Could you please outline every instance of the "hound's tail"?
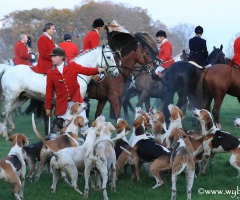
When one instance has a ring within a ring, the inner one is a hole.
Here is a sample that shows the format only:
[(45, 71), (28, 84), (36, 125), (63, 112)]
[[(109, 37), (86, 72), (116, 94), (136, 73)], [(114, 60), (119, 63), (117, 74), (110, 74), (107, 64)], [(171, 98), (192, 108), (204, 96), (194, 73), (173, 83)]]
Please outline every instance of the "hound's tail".
[(132, 156), (132, 153), (123, 147), (121, 145), (120, 148), (124, 151), (130, 156)]
[(50, 149), (53, 150), (48, 146), (47, 142), (43, 136), (42, 138), (42, 136), (39, 132), (36, 127), (34, 115), (34, 113), (32, 113), (32, 123), (33, 129), (37, 136), (43, 143), (44, 144)]

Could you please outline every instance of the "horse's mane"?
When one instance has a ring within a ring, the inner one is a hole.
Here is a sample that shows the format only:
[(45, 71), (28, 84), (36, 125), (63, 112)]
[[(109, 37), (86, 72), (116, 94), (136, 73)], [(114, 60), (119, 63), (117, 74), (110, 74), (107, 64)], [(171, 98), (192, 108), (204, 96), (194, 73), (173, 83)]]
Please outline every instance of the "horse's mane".
[(133, 34), (136, 39), (137, 40), (142, 44), (145, 46), (147, 46), (153, 53), (158, 54), (158, 49), (156, 43), (152, 37), (146, 32), (136, 32)]
[(109, 33), (115, 31), (120, 32), (127, 33), (131, 34), (130, 33), (126, 28), (125, 30), (124, 26), (122, 26), (119, 24), (118, 24), (116, 20), (112, 20), (112, 22), (107, 23), (107, 25)]
[(90, 49), (87, 50), (83, 52), (81, 52), (72, 60), (74, 60), (82, 56), (82, 55), (86, 55), (85, 54), (90, 52), (100, 47), (101, 46), (97, 46), (97, 47)]

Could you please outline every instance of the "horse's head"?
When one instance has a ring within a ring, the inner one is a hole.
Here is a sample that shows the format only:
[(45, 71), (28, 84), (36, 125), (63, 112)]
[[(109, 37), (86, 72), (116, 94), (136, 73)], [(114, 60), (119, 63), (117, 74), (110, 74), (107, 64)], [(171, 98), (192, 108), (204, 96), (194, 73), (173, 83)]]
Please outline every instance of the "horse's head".
[(214, 65), (215, 64), (225, 64), (225, 55), (222, 51), (223, 47), (223, 45), (221, 45), (220, 48), (216, 48), (214, 45), (213, 50), (209, 55), (208, 60), (210, 64)]
[(155, 40), (146, 32), (137, 32), (133, 34), (135, 38), (140, 44), (138, 44), (138, 50), (139, 48), (142, 49), (138, 52), (140, 52), (137, 62), (143, 66), (145, 66), (147, 69), (152, 71), (154, 69), (158, 59), (157, 57), (158, 53), (158, 49)]
[(14, 66), (14, 63), (12, 59), (9, 59), (5, 60), (3, 59), (4, 64), (5, 64), (9, 65)]
[(101, 57), (98, 58), (97, 63), (99, 66), (106, 69), (107, 74), (113, 77), (115, 77), (119, 75), (119, 71), (116, 63), (114, 58), (114, 54), (108, 45), (103, 44), (102, 47), (102, 53)]
[(137, 57), (137, 62), (146, 69), (152, 71), (154, 68), (155, 70), (155, 63), (157, 62), (155, 62), (157, 58), (157, 56), (149, 47), (144, 45), (140, 43), (138, 43), (138, 46), (136, 51), (138, 56)]

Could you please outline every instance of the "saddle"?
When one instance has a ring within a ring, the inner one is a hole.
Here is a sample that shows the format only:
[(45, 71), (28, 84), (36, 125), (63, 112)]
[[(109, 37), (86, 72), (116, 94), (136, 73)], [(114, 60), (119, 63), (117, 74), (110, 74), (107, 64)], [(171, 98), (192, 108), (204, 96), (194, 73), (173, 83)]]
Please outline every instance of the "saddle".
[(200, 69), (201, 69), (205, 68), (201, 66), (196, 63), (197, 62), (192, 61), (188, 61), (189, 63)]
[(231, 67), (238, 69), (240, 69), (240, 66), (238, 65), (234, 62), (233, 61)]
[(154, 71), (153, 71), (151, 75), (152, 79), (155, 81), (162, 81), (163, 85), (165, 85), (164, 76), (167, 70), (163, 70), (165, 71), (161, 72), (163, 75), (160, 79)]

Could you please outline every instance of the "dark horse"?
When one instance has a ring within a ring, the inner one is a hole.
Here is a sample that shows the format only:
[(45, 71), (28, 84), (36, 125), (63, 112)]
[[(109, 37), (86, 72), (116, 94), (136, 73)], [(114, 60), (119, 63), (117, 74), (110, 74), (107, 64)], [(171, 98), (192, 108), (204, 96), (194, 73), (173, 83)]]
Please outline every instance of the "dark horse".
[[(202, 99), (202, 76), (205, 70), (202, 70), (198, 68), (186, 61), (180, 61), (174, 63), (167, 71), (164, 77), (164, 80), (166, 87), (164, 98), (164, 107), (163, 111), (167, 122), (169, 122), (169, 116), (168, 105), (173, 103), (174, 94), (177, 92), (179, 98), (177, 104), (177, 105), (181, 110), (187, 97), (191, 103), (192, 103), (193, 107), (200, 108)], [(217, 63), (225, 63), (225, 56), (222, 50), (223, 47), (222, 44), (220, 48), (214, 48), (210, 54), (208, 58), (209, 63), (213, 65), (210, 69)]]
[[(146, 33), (136, 33), (132, 36), (131, 34), (119, 32), (114, 32), (108, 38), (111, 49), (120, 56), (121, 60), (121, 64), (119, 67), (120, 75), (115, 78), (111, 78), (107, 76), (101, 81), (92, 86), (88, 86), (88, 97), (94, 99), (98, 99), (97, 111), (96, 109), (95, 117), (100, 115), (107, 101), (109, 102), (114, 113), (114, 118), (116, 119), (120, 117), (121, 103), (121, 98), (123, 91), (124, 85), (126, 81), (130, 74), (134, 69), (135, 64), (138, 63), (142, 66), (150, 65), (154, 66), (154, 62), (156, 58), (157, 54), (157, 48), (155, 43), (153, 39)], [(138, 70), (142, 68), (140, 67)]]
[(207, 70), (203, 78), (203, 99), (202, 108), (204, 108), (210, 111), (210, 108), (212, 100), (214, 99), (214, 102), (212, 112), (214, 118), (214, 122), (215, 122), (217, 127), (221, 129), (221, 125), (219, 119), (219, 115), (221, 106), (224, 98), (226, 94), (228, 94), (237, 98), (240, 103), (240, 70), (239, 66), (235, 65), (230, 66), (223, 64), (217, 64)]
[[(138, 106), (142, 107), (143, 103), (145, 103), (146, 110), (149, 110), (150, 106), (150, 98), (152, 98), (163, 99), (164, 95), (164, 89), (165, 89), (164, 85), (162, 81), (152, 79), (152, 73), (155, 73), (153, 72), (141, 72), (143, 71), (135, 72), (135, 70), (132, 74), (133, 78), (127, 81), (131, 83), (128, 83), (129, 87), (125, 87), (126, 89), (122, 97), (122, 103), (124, 111), (125, 117), (128, 121), (129, 117), (128, 110), (128, 106), (132, 112), (136, 112), (135, 111), (129, 100), (137, 95), (138, 95), (138, 101), (136, 106), (138, 107)], [(179, 57), (183, 60), (187, 60), (188, 56), (188, 55), (184, 49), (182, 53)]]

